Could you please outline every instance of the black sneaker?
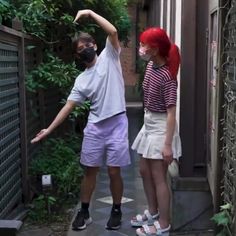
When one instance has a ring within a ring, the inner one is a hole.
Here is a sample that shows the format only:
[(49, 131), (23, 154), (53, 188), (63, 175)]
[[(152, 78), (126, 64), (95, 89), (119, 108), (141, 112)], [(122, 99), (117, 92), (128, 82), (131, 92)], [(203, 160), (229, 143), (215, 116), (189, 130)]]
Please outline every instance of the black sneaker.
[(111, 212), (111, 214), (106, 226), (106, 229), (112, 230), (116, 230), (120, 228), (121, 224), (122, 212), (120, 210), (114, 209)]
[(92, 224), (92, 219), (89, 215), (89, 212), (84, 212), (80, 210), (79, 210), (76, 217), (75, 218), (72, 224), (72, 229), (75, 230), (82, 230), (86, 228), (86, 226), (90, 224), (91, 222)]

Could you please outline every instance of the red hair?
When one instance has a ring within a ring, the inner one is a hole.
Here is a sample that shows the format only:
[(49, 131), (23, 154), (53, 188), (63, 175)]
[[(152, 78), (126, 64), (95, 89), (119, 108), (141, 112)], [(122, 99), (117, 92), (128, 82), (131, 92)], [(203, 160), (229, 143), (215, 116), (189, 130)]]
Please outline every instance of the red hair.
[(152, 27), (144, 31), (140, 36), (140, 42), (148, 45), (152, 48), (158, 48), (160, 56), (161, 56), (167, 59), (167, 63), (169, 68), (169, 70), (174, 80), (175, 79), (176, 79), (178, 72), (180, 61), (180, 56), (178, 47), (174, 44), (172, 44), (169, 38), (166, 33), (166, 31), (160, 28), (156, 27)]

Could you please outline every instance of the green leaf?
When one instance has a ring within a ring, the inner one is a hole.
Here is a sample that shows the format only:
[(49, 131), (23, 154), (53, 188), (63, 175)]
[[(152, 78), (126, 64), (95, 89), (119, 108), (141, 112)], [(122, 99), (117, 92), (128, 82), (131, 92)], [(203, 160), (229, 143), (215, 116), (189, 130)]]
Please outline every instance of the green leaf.
[(4, 0), (0, 0), (0, 4), (6, 7), (10, 7), (10, 6), (9, 2), (8, 2)]
[(223, 210), (231, 210), (232, 209), (232, 205), (228, 203), (219, 207)]
[(36, 46), (34, 45), (30, 45), (26, 47), (27, 50), (31, 50), (36, 48)]
[(50, 203), (51, 204), (56, 202), (56, 198), (55, 198), (51, 196), (50, 197), (49, 195), (48, 200)]
[(227, 214), (228, 213), (224, 211), (219, 213), (218, 213), (214, 215), (211, 219), (218, 225), (227, 226), (230, 222), (230, 220)]

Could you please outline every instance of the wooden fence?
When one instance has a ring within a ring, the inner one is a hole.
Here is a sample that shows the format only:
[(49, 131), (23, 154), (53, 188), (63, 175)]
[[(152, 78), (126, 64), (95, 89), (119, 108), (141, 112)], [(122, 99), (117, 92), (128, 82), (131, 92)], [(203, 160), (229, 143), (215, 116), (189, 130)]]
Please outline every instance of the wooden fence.
[[(27, 92), (25, 86), (25, 74), (42, 60), (42, 43), (36, 40), (31, 37), (20, 32), (0, 25), (0, 219), (11, 219), (20, 207), (29, 200), (30, 196), (28, 168), (28, 164), (30, 160), (38, 150), (39, 145), (31, 145), (30, 140), (40, 129), (45, 127), (52, 119), (58, 111), (59, 107), (60, 96), (58, 91), (54, 89), (32, 93)], [(29, 46), (37, 46), (29, 50)]]

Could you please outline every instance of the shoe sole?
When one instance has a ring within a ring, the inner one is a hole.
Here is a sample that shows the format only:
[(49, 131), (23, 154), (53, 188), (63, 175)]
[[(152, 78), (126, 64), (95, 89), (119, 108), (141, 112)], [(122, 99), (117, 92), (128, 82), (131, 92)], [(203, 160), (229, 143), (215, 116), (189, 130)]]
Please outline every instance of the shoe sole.
[(131, 226), (135, 228), (138, 227), (142, 227), (143, 225), (147, 225), (152, 226), (154, 222), (154, 219), (152, 222), (148, 221), (150, 222), (146, 221), (140, 222), (135, 222), (131, 221)]
[(147, 225), (151, 226), (155, 223), (153, 222), (159, 218), (159, 214), (157, 217), (153, 218), (154, 219), (149, 221), (147, 220), (143, 221), (131, 220), (130, 222), (132, 227), (142, 227), (143, 225)]
[[(136, 231), (136, 235), (139, 236), (155, 235), (159, 235), (159, 234), (154, 233), (152, 234), (148, 234), (140, 231), (140, 229), (137, 229)], [(169, 231), (165, 231), (167, 232), (162, 232), (160, 235), (165, 236), (169, 236), (169, 234), (170, 236)]]
[(82, 230), (86, 229), (87, 226), (92, 223), (92, 218), (91, 217), (89, 218), (86, 220), (85, 219), (85, 224), (83, 226), (77, 227), (72, 227), (72, 230), (76, 230), (74, 231), (78, 230)]
[(106, 224), (105, 228), (108, 230), (116, 230), (120, 229), (121, 225), (121, 222), (120, 225), (113, 227), (108, 227)]

